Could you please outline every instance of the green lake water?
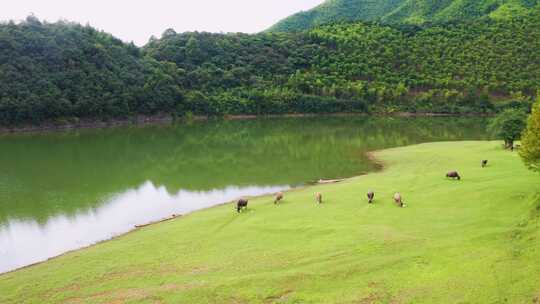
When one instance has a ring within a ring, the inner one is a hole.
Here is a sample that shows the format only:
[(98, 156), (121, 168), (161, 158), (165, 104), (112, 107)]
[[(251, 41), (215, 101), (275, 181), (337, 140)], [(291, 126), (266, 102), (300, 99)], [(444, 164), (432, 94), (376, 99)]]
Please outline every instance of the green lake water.
[(349, 177), (375, 170), (376, 166), (366, 158), (366, 151), (432, 141), (486, 139), (485, 118), (427, 117), (405, 118), (356, 116), (349, 117), (276, 118), (251, 120), (194, 122), (190, 124), (162, 125), (25, 134), (12, 134), (0, 135), (0, 273), (28, 265), (129, 231), (136, 225), (147, 223), (175, 214), (182, 214), (234, 200), (242, 196), (267, 194), (321, 179)]

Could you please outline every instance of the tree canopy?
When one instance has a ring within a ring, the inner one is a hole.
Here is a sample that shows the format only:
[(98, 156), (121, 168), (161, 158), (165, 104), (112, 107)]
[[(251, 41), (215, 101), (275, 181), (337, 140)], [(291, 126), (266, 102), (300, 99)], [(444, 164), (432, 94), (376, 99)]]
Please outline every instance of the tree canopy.
[(505, 147), (512, 148), (514, 144), (514, 141), (520, 138), (522, 132), (526, 126), (526, 114), (523, 110), (517, 109), (508, 109), (498, 114), (495, 118), (493, 118), (489, 125), (489, 128), (493, 135), (499, 138), (504, 139), (505, 143)]
[(536, 171), (540, 171), (540, 90), (538, 93), (536, 102), (534, 106), (531, 114), (528, 119), (527, 127), (522, 137), (522, 146), (520, 150), (520, 155), (527, 166), (529, 168)]
[(143, 57), (139, 48), (131, 44), (126, 44), (111, 35), (98, 31), (91, 27), (68, 22), (43, 23), (33, 16), (18, 25), (12, 22), (0, 25), (0, 124), (10, 124), (22, 122), (36, 122), (69, 117), (98, 117), (104, 119), (127, 116), (134, 113), (154, 113), (173, 109), (175, 103), (181, 101), (177, 79), (178, 70), (176, 66), (158, 62), (150, 57)]

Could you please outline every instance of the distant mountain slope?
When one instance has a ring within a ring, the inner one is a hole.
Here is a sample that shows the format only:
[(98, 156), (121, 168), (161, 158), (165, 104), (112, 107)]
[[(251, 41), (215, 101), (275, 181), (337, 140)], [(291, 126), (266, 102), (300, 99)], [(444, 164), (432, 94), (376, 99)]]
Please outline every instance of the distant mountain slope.
[(358, 20), (367, 21), (371, 21), (376, 20), (391, 13), (408, 0), (328, 0), (311, 10), (300, 12), (285, 19), (273, 26), (269, 31), (282, 32), (301, 31), (315, 27), (319, 25), (337, 21), (354, 21)]
[(322, 24), (343, 21), (380, 21), (387, 23), (421, 24), (427, 22), (445, 22), (455, 20), (465, 20), (488, 16), (497, 19), (507, 18), (517, 15), (521, 15), (532, 7), (539, 4), (540, 0), (378, 0), (328, 0), (314, 9), (296, 14), (281, 21), (269, 29), (269, 31), (280, 32), (290, 32), (306, 30)]
[(455, 20), (462, 20), (473, 19), (486, 16), (494, 18), (506, 18), (521, 14), (525, 12), (530, 8), (539, 3), (539, 0), (407, 0), (397, 9), (381, 18), (382, 21), (388, 23), (400, 23), (421, 24), (425, 22), (445, 22)]

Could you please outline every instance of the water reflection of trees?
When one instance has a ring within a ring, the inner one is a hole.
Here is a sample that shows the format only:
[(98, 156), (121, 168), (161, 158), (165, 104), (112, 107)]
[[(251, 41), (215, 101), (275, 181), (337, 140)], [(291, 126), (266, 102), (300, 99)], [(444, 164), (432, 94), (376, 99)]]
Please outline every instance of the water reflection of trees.
[(429, 141), (485, 138), (484, 123), (481, 119), (461, 118), (374, 118), (360, 116), (343, 118), (292, 118), (233, 121), (218, 121), (170, 126), (156, 126), (74, 131), (69, 132), (27, 135), (12, 135), (0, 137), (2, 150), (0, 160), (0, 223), (10, 217), (30, 217), (42, 221), (57, 213), (72, 213), (80, 209), (95, 208), (113, 195), (138, 186), (148, 180), (165, 187), (173, 194), (180, 189), (205, 190), (229, 186), (296, 184), (320, 178), (346, 177), (375, 168), (364, 156), (366, 151)]

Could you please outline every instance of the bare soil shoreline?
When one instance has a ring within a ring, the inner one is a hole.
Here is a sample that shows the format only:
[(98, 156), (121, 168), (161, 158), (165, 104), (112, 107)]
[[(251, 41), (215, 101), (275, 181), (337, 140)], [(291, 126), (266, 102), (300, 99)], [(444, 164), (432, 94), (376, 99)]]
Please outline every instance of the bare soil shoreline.
[[(0, 126), (0, 134), (17, 133), (33, 133), (79, 129), (98, 129), (132, 125), (137, 126), (164, 124), (169, 124), (175, 122), (172, 116), (167, 114), (159, 114), (150, 116), (139, 116), (128, 118), (116, 119), (107, 121), (88, 119), (81, 120), (77, 122), (67, 122), (63, 123), (47, 122), (37, 125), (28, 124), (10, 127)], [(245, 120), (261, 118), (281, 118), (310, 117), (342, 117), (365, 116), (412, 117), (479, 117), (490, 116), (490, 114), (480, 113), (465, 113), (461, 114), (441, 113), (423, 113), (401, 112), (393, 113), (335, 113), (319, 114), (301, 113), (262, 115), (227, 115), (220, 117), (215, 117), (216, 119), (233, 120)], [(185, 121), (189, 120), (196, 121), (203, 121), (215, 118), (214, 117), (204, 116), (194, 116), (188, 119), (183, 118), (175, 121)]]

